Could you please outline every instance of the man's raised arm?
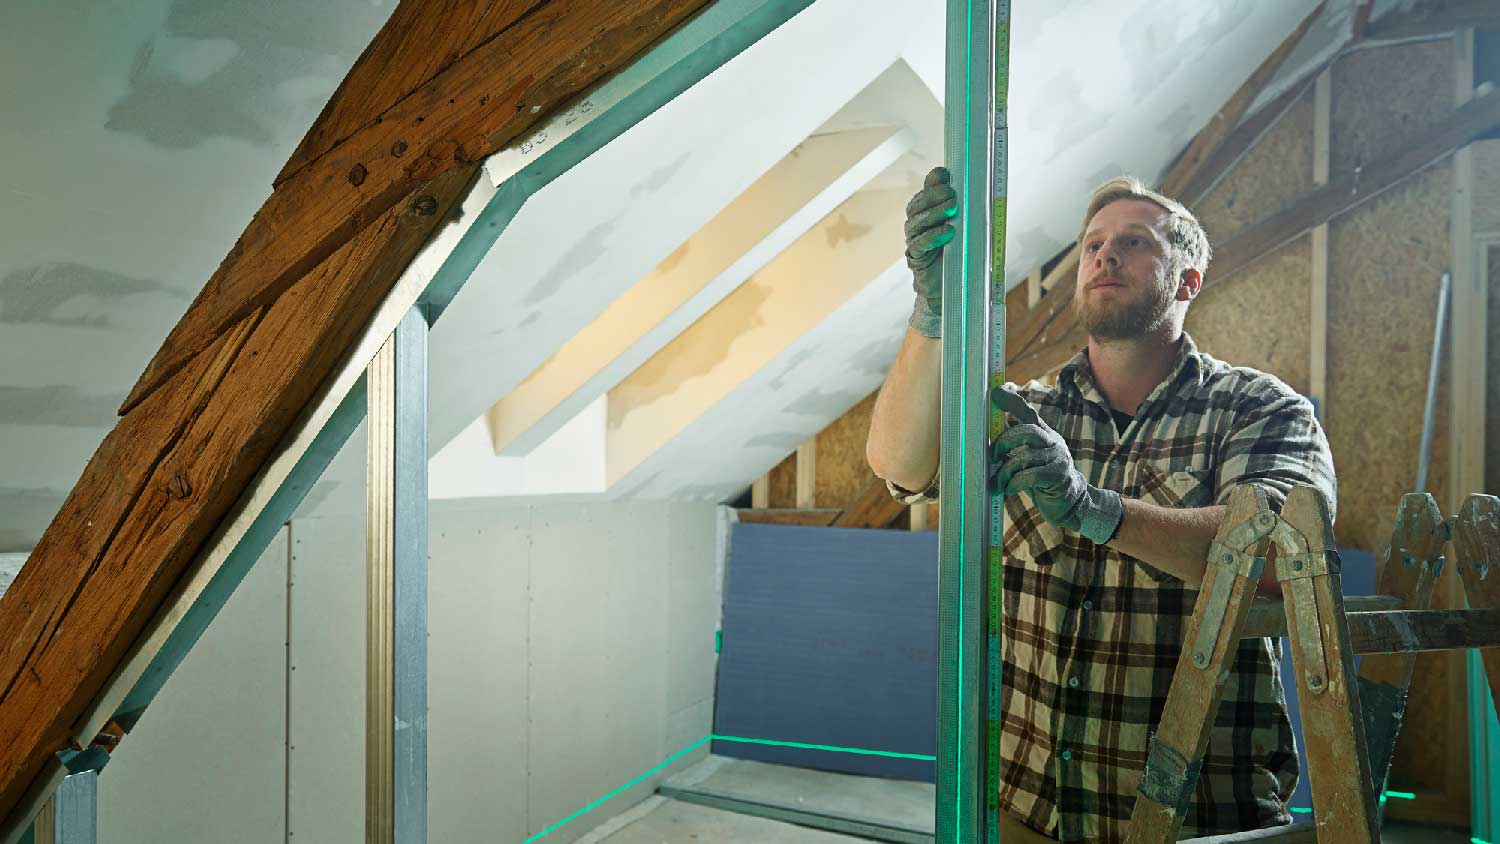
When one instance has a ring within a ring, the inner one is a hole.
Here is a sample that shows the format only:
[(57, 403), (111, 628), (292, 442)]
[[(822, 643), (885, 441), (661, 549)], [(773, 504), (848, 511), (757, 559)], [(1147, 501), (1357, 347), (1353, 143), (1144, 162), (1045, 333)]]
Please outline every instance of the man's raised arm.
[(915, 300), (909, 328), (896, 359), (877, 398), (867, 445), (867, 459), (877, 476), (909, 491), (924, 491), (936, 478), (940, 454), (941, 314), (941, 249), (955, 236), (952, 221), (957, 212), (957, 198), (945, 169), (938, 167), (928, 173), (923, 187), (907, 205), (905, 230), (907, 262), (912, 271)]

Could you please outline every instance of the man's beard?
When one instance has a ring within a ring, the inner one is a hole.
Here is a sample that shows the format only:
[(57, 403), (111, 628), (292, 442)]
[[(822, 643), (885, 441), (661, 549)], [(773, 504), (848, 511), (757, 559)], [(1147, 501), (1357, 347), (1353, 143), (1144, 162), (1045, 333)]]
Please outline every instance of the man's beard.
[(1158, 280), (1152, 284), (1143, 298), (1132, 302), (1112, 302), (1090, 303), (1089, 298), (1090, 291), (1085, 290), (1081, 296), (1075, 297), (1073, 304), (1082, 324), (1090, 336), (1100, 340), (1122, 340), (1139, 338), (1160, 328), (1168, 319), (1174, 299), (1174, 289), (1168, 280)]

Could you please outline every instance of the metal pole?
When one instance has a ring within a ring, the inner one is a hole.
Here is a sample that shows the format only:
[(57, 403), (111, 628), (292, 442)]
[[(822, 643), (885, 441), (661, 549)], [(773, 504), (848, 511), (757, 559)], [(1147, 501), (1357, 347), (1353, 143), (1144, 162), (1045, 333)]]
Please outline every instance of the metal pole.
[(367, 609), (366, 844), (426, 844), (427, 829), (427, 320), (419, 308), (410, 310), (369, 366), (369, 496)]
[(66, 777), (34, 821), (32, 841), (36, 844), (95, 844), (97, 837), (97, 771), (89, 770)]
[(1451, 286), (1451, 273), (1444, 272), (1441, 279), (1428, 380), (1420, 444), (1415, 492), (1426, 492), (1430, 456), (1444, 333)]
[(945, 157), (959, 198), (958, 230), (944, 257), (942, 403), (942, 474), (939, 482), (945, 502), (940, 511), (939, 660), (936, 834), (938, 844), (975, 844), (983, 841), (994, 820), (987, 817), (986, 775), (991, 746), (989, 731), (988, 634), (986, 550), (989, 513), (985, 494), (986, 442), (990, 417), (987, 400), (986, 333), (990, 323), (991, 231), (994, 126), (993, 71), (996, 0), (948, 0)]

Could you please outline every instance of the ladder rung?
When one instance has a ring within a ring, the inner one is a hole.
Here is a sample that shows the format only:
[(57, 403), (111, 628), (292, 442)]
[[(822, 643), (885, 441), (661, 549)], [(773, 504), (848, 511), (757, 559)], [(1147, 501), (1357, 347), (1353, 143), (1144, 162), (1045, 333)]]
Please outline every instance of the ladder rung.
[(1500, 609), (1469, 609), (1465, 610), (1444, 610), (1361, 612), (1347, 614), (1351, 643), (1355, 654), (1379, 654), (1495, 647), (1500, 646)]
[[(1240, 638), (1282, 637), (1287, 635), (1284, 602), (1280, 599), (1257, 597), (1251, 607)], [(1344, 599), (1345, 612), (1350, 613), (1399, 609), (1401, 601), (1397, 597), (1385, 595), (1349, 596)]]
[(1316, 824), (1308, 820), (1279, 827), (1270, 827), (1253, 830), (1179, 840), (1176, 844), (1317, 844)]
[[(1349, 596), (1344, 603), (1351, 645), (1354, 655), (1452, 650), (1456, 649), (1500, 647), (1500, 609), (1434, 610), (1394, 610), (1400, 601), (1392, 596)], [(1278, 637), (1287, 635), (1283, 601), (1274, 599), (1257, 599), (1249, 613), (1240, 638)]]

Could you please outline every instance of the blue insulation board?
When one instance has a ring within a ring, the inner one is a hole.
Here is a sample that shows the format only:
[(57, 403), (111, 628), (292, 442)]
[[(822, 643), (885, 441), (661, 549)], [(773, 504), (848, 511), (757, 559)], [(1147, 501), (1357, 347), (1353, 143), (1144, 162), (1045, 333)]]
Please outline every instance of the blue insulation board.
[[(742, 523), (734, 525), (729, 543), (714, 729), (716, 735), (932, 756), (936, 748), (938, 541), (935, 531), (865, 530)], [(927, 782), (935, 781), (934, 761), (715, 740), (713, 754), (832, 771)]]
[[(735, 524), (730, 541), (714, 729), (717, 735), (927, 755), (936, 755), (937, 533), (747, 524)], [(714, 741), (714, 754), (795, 766), (900, 779), (934, 782), (935, 762), (738, 742)], [(1283, 638), (1281, 672), (1303, 772), (1289, 804), (1303, 810), (1311, 807), (1299, 705), (1288, 640)], [(1375, 555), (1365, 551), (1341, 550), (1341, 582), (1346, 596), (1375, 593)]]

